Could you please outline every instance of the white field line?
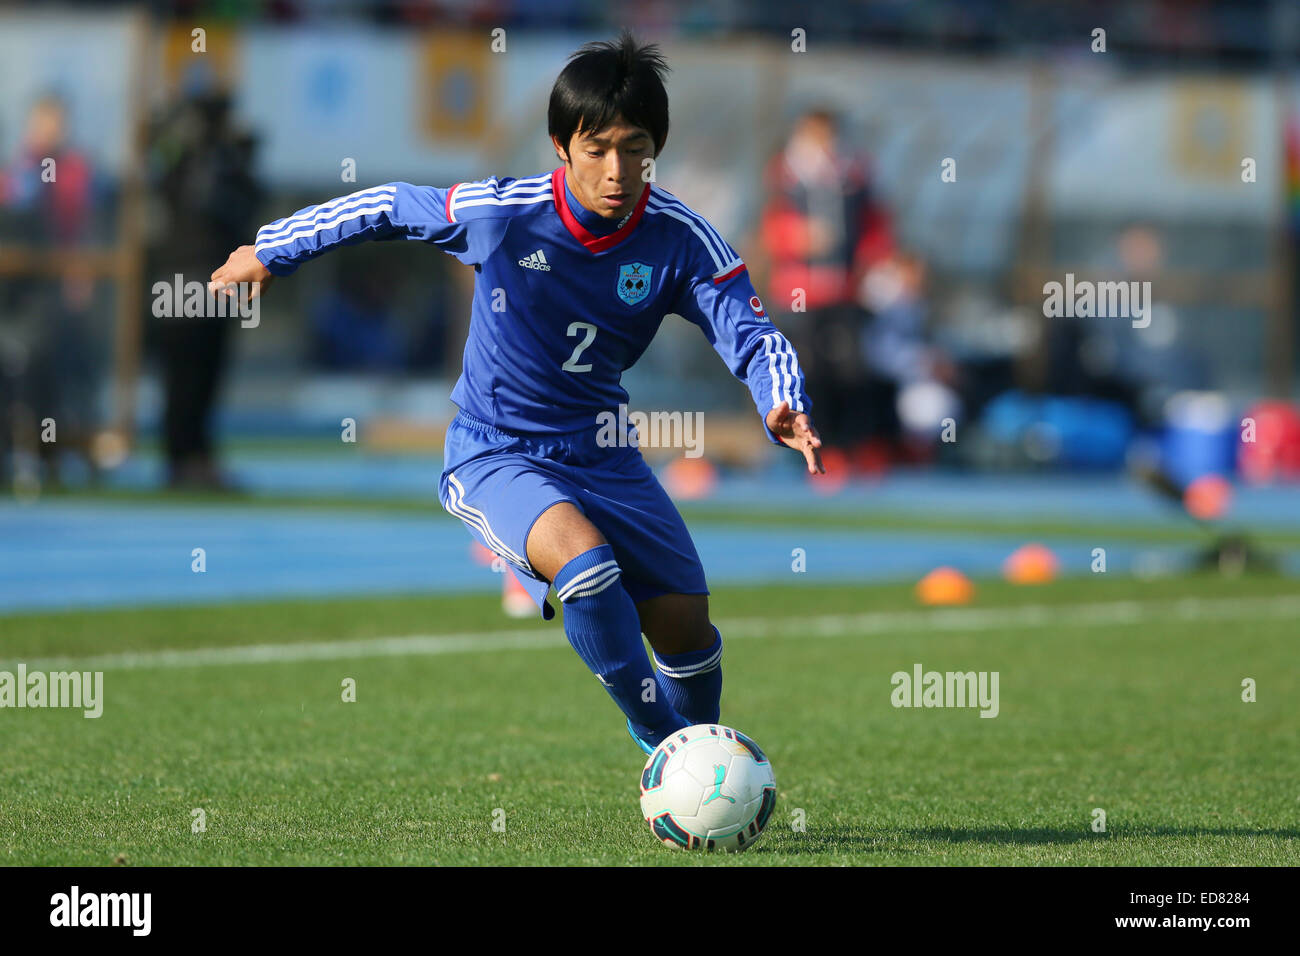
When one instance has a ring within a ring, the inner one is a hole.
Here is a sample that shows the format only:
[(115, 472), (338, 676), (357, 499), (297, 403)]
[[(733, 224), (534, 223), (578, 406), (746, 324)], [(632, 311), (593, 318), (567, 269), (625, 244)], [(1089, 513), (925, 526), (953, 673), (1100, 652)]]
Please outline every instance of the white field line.
[[(1165, 621), (1229, 621), (1245, 618), (1290, 618), (1300, 621), (1300, 595), (1289, 596), (1206, 599), (1189, 598), (1170, 601), (1125, 601), (1075, 605), (1031, 605), (997, 608), (965, 608), (850, 614), (727, 619), (716, 622), (725, 640), (791, 634), (803, 637), (834, 637), (902, 632), (981, 632), (1053, 625), (1063, 628), (1098, 627)], [(567, 639), (557, 627), (545, 631), (525, 630), (418, 635), (351, 640), (115, 653), (84, 657), (52, 657), (25, 661), (29, 670), (118, 670), (179, 668), (540, 649), (567, 646)], [(0, 660), (0, 669), (13, 669)]]

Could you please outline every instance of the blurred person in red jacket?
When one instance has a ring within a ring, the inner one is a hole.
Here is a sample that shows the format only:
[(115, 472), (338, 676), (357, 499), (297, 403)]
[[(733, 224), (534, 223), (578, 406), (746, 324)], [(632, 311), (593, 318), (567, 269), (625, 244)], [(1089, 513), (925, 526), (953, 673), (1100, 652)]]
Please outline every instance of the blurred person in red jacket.
[(36, 101), (29, 112), (22, 142), (14, 159), (0, 174), (0, 204), (32, 215), (24, 231), (24, 240), (64, 245), (77, 243), (83, 238), (90, 210), (91, 190), (91, 171), (87, 158), (68, 143), (66, 108), (62, 100), (54, 94), (46, 94)]
[(894, 255), (894, 243), (888, 214), (873, 197), (867, 161), (842, 145), (836, 115), (819, 107), (800, 115), (783, 149), (772, 159), (766, 172), (768, 199), (760, 224), (760, 239), (770, 261), (769, 304), (794, 346), (808, 378), (818, 381), (818, 423), (827, 444), (844, 450), (874, 436), (894, 437), (897, 433), (893, 383), (877, 378), (862, 360), (862, 341), (870, 315), (859, 302), (863, 278), (874, 265)]
[(88, 450), (94, 423), (94, 393), (100, 376), (93, 356), (103, 348), (107, 333), (92, 314), (94, 280), (86, 268), (65, 256), (90, 237), (95, 182), (89, 159), (69, 142), (67, 106), (53, 93), (38, 97), (28, 113), (21, 141), (11, 161), (0, 169), (0, 209), (4, 210), (6, 239), (28, 247), (36, 246), (58, 266), (55, 275), (27, 275), (6, 279), (0, 309), (0, 452), (9, 438), (15, 442), (14, 479), (39, 486), (43, 465), (45, 481), (59, 483), (60, 450), (67, 450), (93, 470)]

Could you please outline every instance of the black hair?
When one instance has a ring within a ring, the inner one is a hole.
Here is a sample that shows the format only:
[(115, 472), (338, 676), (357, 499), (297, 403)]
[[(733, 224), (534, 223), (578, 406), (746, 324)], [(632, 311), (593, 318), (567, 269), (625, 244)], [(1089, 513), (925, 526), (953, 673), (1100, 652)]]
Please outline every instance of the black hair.
[(628, 30), (624, 30), (616, 41), (587, 43), (575, 52), (557, 79), (551, 92), (548, 111), (548, 131), (560, 144), (567, 155), (572, 136), (580, 130), (585, 133), (597, 133), (609, 126), (620, 116), (628, 123), (645, 129), (654, 141), (656, 157), (666, 142), (669, 123), (668, 99), (663, 80), (669, 69), (656, 44), (639, 44)]

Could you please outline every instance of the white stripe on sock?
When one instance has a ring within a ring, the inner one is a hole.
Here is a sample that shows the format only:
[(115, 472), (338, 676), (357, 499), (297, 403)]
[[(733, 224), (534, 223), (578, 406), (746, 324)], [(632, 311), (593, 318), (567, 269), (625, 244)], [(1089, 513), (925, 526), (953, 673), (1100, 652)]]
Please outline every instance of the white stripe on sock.
[(684, 679), (708, 672), (719, 666), (723, 648), (719, 647), (717, 651), (705, 660), (697, 664), (679, 668), (672, 668), (665, 665), (659, 655), (655, 653), (655, 661), (659, 671), (669, 677), (677, 679)]
[(557, 595), (562, 601), (576, 588), (596, 575), (605, 573), (611, 567), (617, 567), (617, 561), (611, 559), (580, 572), (567, 582), (562, 589), (557, 591)]
[(562, 601), (580, 597), (590, 596), (599, 593), (604, 590), (621, 576), (621, 568), (615, 567), (595, 581), (587, 583), (581, 591), (568, 590)]

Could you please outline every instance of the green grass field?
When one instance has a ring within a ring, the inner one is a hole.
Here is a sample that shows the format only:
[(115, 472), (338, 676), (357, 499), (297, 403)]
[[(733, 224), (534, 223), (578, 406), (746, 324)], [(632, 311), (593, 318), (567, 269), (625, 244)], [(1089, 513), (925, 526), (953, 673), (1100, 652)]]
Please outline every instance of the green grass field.
[[(904, 586), (721, 589), (711, 606), (727, 642), (723, 719), (755, 737), (773, 761), (781, 797), (769, 830), (753, 850), (737, 856), (687, 854), (655, 843), (638, 812), (637, 781), (642, 762), (610, 700), (565, 643), (558, 622), (507, 622), (493, 597), (362, 599), (0, 617), (2, 668), (105, 670), (105, 712), (97, 721), (68, 710), (0, 710), (0, 863), (61, 865), (396, 864), (634, 864), (679, 865), (850, 864), (1293, 865), (1300, 861), (1300, 686), (1294, 649), (1300, 603), (1295, 582), (1280, 578), (1131, 580), (1098, 576), (1029, 589), (982, 581), (976, 603), (956, 611), (920, 610)], [(925, 669), (1000, 672), (1000, 714), (990, 720), (969, 709), (895, 709), (890, 702), (892, 672)], [(1242, 680), (1256, 679), (1258, 702), (1242, 702)], [(356, 703), (340, 699), (344, 678), (356, 679)], [(1106, 833), (1092, 831), (1094, 807), (1106, 811)], [(195, 808), (206, 813), (206, 833), (191, 832)], [(381, 644), (373, 638), (452, 635)], [(491, 828), (497, 807), (504, 812), (505, 832)]]

